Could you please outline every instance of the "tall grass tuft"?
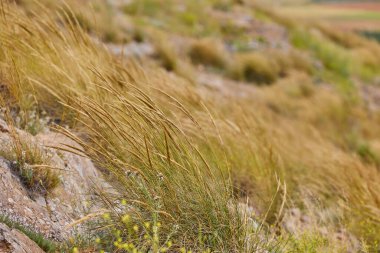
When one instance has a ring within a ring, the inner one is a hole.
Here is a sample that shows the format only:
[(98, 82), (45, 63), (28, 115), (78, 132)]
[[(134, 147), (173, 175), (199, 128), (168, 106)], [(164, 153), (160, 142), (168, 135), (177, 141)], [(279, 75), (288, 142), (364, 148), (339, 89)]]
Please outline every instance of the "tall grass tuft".
[(212, 66), (218, 68), (225, 68), (227, 61), (227, 54), (223, 46), (214, 41), (210, 40), (204, 40), (196, 41), (191, 45), (188, 53), (192, 61), (197, 64), (202, 64), (208, 66)]
[[(161, 72), (147, 69), (142, 70), (137, 64), (119, 61), (100, 46), (94, 44), (82, 28), (75, 22), (64, 25), (48, 18), (48, 14), (41, 17), (25, 17), (13, 4), (1, 9), (0, 36), (5, 39), (1, 49), (1, 60), (7, 70), (4, 79), (11, 95), (13, 106), (20, 107), (26, 95), (32, 93), (38, 101), (39, 106), (50, 109), (52, 116), (61, 119), (62, 124), (67, 124), (73, 127), (73, 133), (63, 128), (58, 129), (84, 147), (84, 155), (89, 156), (103, 172), (117, 193), (110, 193), (103, 189), (98, 189), (101, 202), (111, 215), (114, 229), (122, 229), (123, 225), (117, 203), (124, 199), (128, 204), (128, 211), (138, 225), (148, 221), (160, 220), (164, 239), (170, 234), (176, 248), (191, 248), (195, 250), (210, 249), (214, 251), (229, 252), (253, 251), (270, 247), (270, 242), (258, 238), (258, 232), (247, 221), (247, 217), (240, 214), (237, 200), (233, 197), (233, 193), (229, 170), (224, 161), (215, 156), (206, 157), (201, 150), (209, 150), (212, 154), (213, 146), (205, 139), (199, 141), (202, 136), (195, 137), (187, 134), (181, 122), (190, 120), (195, 127), (199, 125), (186, 106), (192, 104), (201, 109), (191, 91), (183, 92), (188, 88), (179, 82), (175, 82)], [(127, 237), (127, 230), (121, 230), (123, 237)], [(201, 136), (203, 131), (198, 127)]]

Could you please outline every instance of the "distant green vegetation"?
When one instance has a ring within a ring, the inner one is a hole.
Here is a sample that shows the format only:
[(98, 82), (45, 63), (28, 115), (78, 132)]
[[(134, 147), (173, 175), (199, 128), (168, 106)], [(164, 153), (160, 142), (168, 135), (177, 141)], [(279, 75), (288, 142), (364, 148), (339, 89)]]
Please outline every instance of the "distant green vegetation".
[(376, 77), (379, 70), (379, 66), (377, 60), (368, 54), (367, 47), (360, 41), (356, 44), (348, 45), (344, 40), (357, 40), (357, 38), (349, 35), (340, 38), (338, 33), (336, 38), (329, 38), (331, 31), (321, 31), (322, 33), (317, 32), (313, 34), (309, 31), (302, 29), (293, 29), (291, 33), (291, 38), (292, 44), (296, 47), (311, 52), (322, 63), (324, 68), (321, 69), (315, 68), (316, 74), (320, 74), (329, 80), (336, 84), (340, 84), (340, 87), (347, 91), (354, 87), (350, 79), (354, 75), (366, 80), (370, 80), (375, 77)]
[(380, 42), (380, 31), (364, 31), (360, 32), (360, 34), (367, 38)]
[(310, 50), (314, 53), (316, 57), (322, 61), (325, 67), (329, 70), (334, 72), (343, 77), (347, 77), (350, 73), (349, 66), (349, 61), (348, 56), (343, 49), (339, 47), (333, 43), (321, 37), (314, 36), (314, 35), (304, 30), (295, 30), (292, 34), (292, 44), (298, 48)]
[(348, 13), (343, 15), (339, 15), (336, 17), (331, 17), (331, 19), (351, 20), (380, 20), (380, 12), (373, 11), (359, 10), (355, 11), (357, 12), (352, 13)]
[(163, 5), (161, 0), (142, 0), (140, 1), (134, 1), (123, 8), (125, 14), (134, 16), (135, 20), (157, 28), (185, 35), (199, 36), (212, 35), (210, 34), (216, 35), (220, 33), (220, 26), (216, 21), (208, 17), (207, 13), (205, 11), (205, 3), (198, 1), (185, 1), (180, 5), (177, 4), (172, 0), (165, 1)]

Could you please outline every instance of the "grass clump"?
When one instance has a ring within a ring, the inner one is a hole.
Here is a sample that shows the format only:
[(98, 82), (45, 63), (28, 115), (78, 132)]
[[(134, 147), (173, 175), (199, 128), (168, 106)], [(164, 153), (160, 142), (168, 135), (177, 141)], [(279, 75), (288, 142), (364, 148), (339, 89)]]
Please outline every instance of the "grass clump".
[(15, 129), (11, 118), (7, 112), (7, 119), (11, 130), (10, 134), (11, 140), (10, 150), (2, 149), (0, 154), (7, 160), (11, 161), (11, 166), (16, 172), (20, 178), (22, 183), (30, 190), (43, 194), (47, 194), (57, 187), (59, 185), (60, 181), (58, 174), (54, 170), (54, 169), (50, 164), (51, 155), (40, 146), (38, 144), (24, 136), (22, 138), (20, 135)]
[(195, 42), (191, 45), (188, 53), (193, 63), (197, 64), (201, 64), (218, 68), (223, 68), (226, 66), (227, 58), (227, 54), (225, 51), (223, 46), (216, 42), (208, 39), (202, 39), (204, 40), (199, 40)]
[[(0, 20), (1, 34), (13, 49), (6, 46), (1, 49), (6, 55), (3, 63), (15, 61), (7, 72), (7, 82), (13, 94), (29, 91), (33, 93), (41, 106), (49, 106), (56, 116), (71, 113), (77, 130), (85, 134), (76, 136), (63, 128), (60, 130), (73, 139), (84, 148), (84, 153), (101, 168), (115, 190), (111, 195), (103, 189), (99, 189), (99, 195), (105, 208), (109, 209), (111, 217), (119, 217), (121, 213), (115, 206), (117, 200), (124, 199), (131, 204), (131, 216), (136, 224), (143, 224), (155, 217), (161, 222), (162, 240), (169, 237), (180, 247), (191, 248), (196, 251), (209, 248), (214, 251), (235, 252), (253, 251), (259, 248), (271, 248), (270, 240), (261, 240), (256, 231), (238, 211), (238, 204), (233, 196), (228, 167), (217, 156), (205, 157), (200, 150), (213, 150), (212, 145), (202, 136), (190, 136), (186, 134), (181, 123), (183, 119), (198, 124), (185, 105), (197, 105), (193, 98), (197, 95), (191, 87), (161, 71), (141, 68), (132, 63), (128, 64), (113, 57), (103, 48), (93, 44), (87, 34), (77, 26), (58, 27), (55, 21), (42, 19), (30, 19), (21, 15), (17, 8), (13, 7), (2, 11), (9, 18)], [(35, 164), (34, 169), (44, 164), (44, 155), (29, 145), (23, 145), (17, 138), (14, 145), (20, 172), (26, 164)], [(21, 30), (17, 37), (24, 40), (14, 40), (14, 30), (10, 28), (9, 23), (17, 20), (17, 24), (28, 27), (28, 31)], [(45, 188), (52, 188), (54, 180), (48, 176), (39, 180), (48, 184)], [(28, 181), (34, 186), (34, 172)], [(18, 73), (18, 66), (24, 66), (23, 71)], [(200, 243), (199, 234), (205, 235)], [(115, 229), (122, 225), (117, 222)], [(172, 234), (172, 227), (177, 229)]]
[(149, 38), (152, 42), (155, 48), (155, 53), (154, 57), (156, 61), (161, 67), (170, 72), (173, 72), (178, 75), (193, 83), (194, 79), (193, 69), (190, 63), (181, 59), (181, 57), (178, 53), (169, 39), (166, 35), (156, 30), (153, 30), (150, 35)]
[(168, 36), (160, 31), (155, 29), (151, 29), (149, 38), (150, 40), (153, 44), (155, 49), (155, 53), (154, 57), (158, 62), (160, 66), (161, 66), (168, 71), (172, 71), (175, 72), (178, 70), (179, 64), (179, 58), (174, 48), (170, 41)]
[(235, 59), (236, 63), (231, 66), (230, 74), (232, 78), (239, 80), (244, 80), (249, 82), (253, 82), (259, 85), (267, 85), (273, 83), (277, 79), (278, 75), (278, 66), (273, 62), (269, 59), (263, 55), (259, 53), (249, 53), (251, 54), (246, 54), (238, 56), (236, 60)]
[(178, 61), (176, 53), (173, 50), (167, 42), (163, 42), (160, 39), (161, 43), (157, 42), (155, 45), (156, 51), (156, 58), (158, 59), (161, 66), (168, 71), (173, 71), (177, 70), (178, 66)]
[(16, 157), (16, 159), (12, 162), (12, 166), (20, 176), (21, 180), (26, 186), (30, 190), (46, 194), (50, 192), (58, 186), (60, 182), (60, 180), (57, 174), (49, 164), (48, 154), (43, 151), (41, 147), (36, 144), (32, 143), (22, 142), (18, 140), (13, 140), (12, 150)]
[(235, 63), (231, 63), (230, 66), (229, 75), (236, 80), (242, 80), (255, 83), (259, 85), (267, 85), (272, 83), (279, 79), (287, 76), (292, 71), (304, 72), (307, 74), (311, 74), (312, 68), (309, 57), (299, 52), (292, 50), (286, 53), (278, 50), (266, 50), (262, 52), (255, 52), (243, 54), (238, 54), (235, 58)]
[[(180, 245), (200, 250), (204, 244), (206, 248), (218, 249), (222, 248), (229, 249), (247, 247), (242, 240), (246, 228), (232, 201), (229, 183), (224, 178), (224, 172), (217, 167), (211, 166), (205, 161), (197, 148), (191, 144), (190, 140), (177, 131), (165, 119), (156, 116), (161, 111), (141, 94), (135, 93), (136, 101), (124, 100), (113, 108), (105, 105), (107, 109), (99, 111), (100, 107), (90, 101), (82, 103), (82, 109), (91, 111), (87, 118), (83, 118), (93, 131), (88, 133), (94, 143), (82, 143), (87, 151), (87, 155), (110, 172), (110, 179), (114, 182), (119, 196), (115, 199), (109, 197), (105, 199), (105, 203), (114, 203), (118, 199), (124, 199), (129, 203), (133, 204), (133, 210), (139, 214), (134, 222), (141, 224), (159, 215), (162, 223), (162, 230), (165, 235), (172, 234), (172, 239)], [(110, 130), (109, 124), (116, 126), (116, 122), (122, 122), (124, 115), (116, 112), (126, 111), (131, 102), (135, 108), (141, 107), (141, 112), (127, 111), (132, 114), (128, 118), (130, 127), (121, 125)], [(198, 244), (199, 229), (206, 235), (202, 245)], [(108, 140), (109, 145), (107, 150), (101, 149), (104, 140)], [(116, 208), (110, 212), (113, 217), (120, 216)]]

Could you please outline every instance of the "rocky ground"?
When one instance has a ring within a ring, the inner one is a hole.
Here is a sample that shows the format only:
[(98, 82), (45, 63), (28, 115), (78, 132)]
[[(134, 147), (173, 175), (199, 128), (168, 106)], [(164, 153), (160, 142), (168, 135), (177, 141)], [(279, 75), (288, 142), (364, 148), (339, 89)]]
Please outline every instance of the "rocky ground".
[[(59, 150), (69, 146), (81, 149), (79, 145), (62, 134), (49, 131), (33, 136), (23, 131), (18, 129), (18, 134), (30, 142), (36, 143), (38, 148), (44, 149), (50, 157), (50, 162), (59, 174), (60, 180), (59, 186), (51, 193), (45, 196), (31, 191), (24, 186), (19, 177), (12, 167), (13, 161), (0, 157), (0, 215), (20, 224), (24, 227), (41, 234), (45, 237), (57, 241), (61, 241), (66, 239), (71, 235), (81, 230), (79, 226), (69, 226), (74, 222), (90, 212), (94, 212), (96, 208), (90, 205), (91, 201), (94, 196), (93, 185), (97, 186), (101, 185), (107, 187), (100, 174), (93, 164), (88, 158), (67, 151)], [(36, 246), (14, 229), (12, 230), (1, 224), (0, 229), (0, 252), (40, 252), (39, 250), (28, 251), (29, 245)], [(2, 120), (0, 120), (1, 131), (0, 136), (1, 147), (5, 149), (9, 148), (12, 144), (8, 125)], [(7, 251), (6, 248), (13, 248), (13, 251)]]
[(25, 235), (17, 230), (9, 228), (8, 226), (4, 224), (0, 224), (0, 253), (10, 253), (8, 252), (17, 253), (31, 253), (29, 252), (38, 253), (43, 253), (44, 251), (40, 248), (39, 248), (37, 244), (31, 240)]

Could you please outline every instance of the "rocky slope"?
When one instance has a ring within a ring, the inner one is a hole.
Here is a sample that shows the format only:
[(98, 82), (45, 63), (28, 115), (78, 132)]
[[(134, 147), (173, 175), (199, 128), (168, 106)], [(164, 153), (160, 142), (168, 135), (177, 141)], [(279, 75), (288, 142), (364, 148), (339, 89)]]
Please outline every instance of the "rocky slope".
[[(21, 130), (17, 129), (17, 133), (23, 139), (35, 144), (35, 148), (44, 150), (50, 158), (49, 161), (50, 166), (54, 167), (59, 174), (60, 182), (59, 186), (47, 195), (34, 192), (27, 188), (21, 181), (19, 176), (12, 165), (16, 162), (0, 156), (0, 215), (6, 217), (12, 221), (41, 234), (45, 237), (57, 241), (61, 241), (67, 239), (69, 235), (81, 229), (75, 226), (70, 226), (75, 220), (79, 219), (95, 208), (90, 206), (91, 199), (94, 195), (93, 186), (103, 186), (107, 187), (100, 174), (92, 163), (88, 158), (66, 151), (68, 147), (74, 147), (80, 150), (80, 146), (70, 139), (62, 134), (49, 131), (33, 136)], [(32, 252), (27, 250), (29, 242), (20, 233), (15, 230), (11, 230), (2, 224), (0, 228), (3, 237), (4, 245), (9, 245), (14, 248), (14, 252)], [(1, 147), (3, 154), (7, 154), (7, 158), (12, 157), (12, 141), (9, 128), (5, 121), (0, 120), (1, 131), (0, 136)]]

